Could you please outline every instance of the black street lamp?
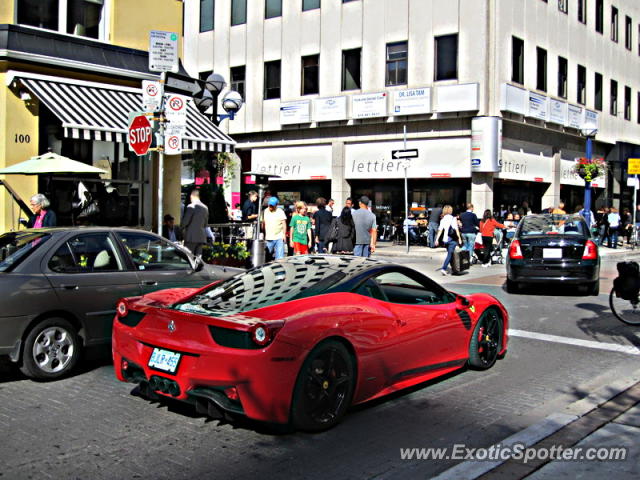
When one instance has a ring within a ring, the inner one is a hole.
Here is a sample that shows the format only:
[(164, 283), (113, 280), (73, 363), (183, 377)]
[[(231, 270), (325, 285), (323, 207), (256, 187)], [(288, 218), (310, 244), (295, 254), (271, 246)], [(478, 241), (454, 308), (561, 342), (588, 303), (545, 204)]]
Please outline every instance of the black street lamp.
[(220, 115), (217, 114), (218, 100), (221, 93), (227, 85), (223, 76), (216, 73), (211, 73), (204, 82), (203, 88), (199, 88), (193, 96), (195, 104), (199, 111), (204, 113), (212, 108), (211, 119), (216, 126), (219, 126), (220, 122), (225, 119), (233, 120), (238, 111), (242, 108), (244, 102), (241, 96), (238, 92), (231, 90), (226, 93), (222, 99), (222, 107), (228, 113)]

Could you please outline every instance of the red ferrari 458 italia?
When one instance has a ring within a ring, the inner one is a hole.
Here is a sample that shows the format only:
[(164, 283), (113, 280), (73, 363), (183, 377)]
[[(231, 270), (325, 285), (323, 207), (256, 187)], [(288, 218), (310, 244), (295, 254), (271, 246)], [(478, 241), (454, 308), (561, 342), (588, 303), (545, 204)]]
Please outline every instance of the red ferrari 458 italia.
[(488, 294), (456, 295), (416, 271), (403, 266), (363, 258), (340, 256), (295, 256), (264, 265), (201, 289), (171, 289), (119, 301), (113, 332), (113, 358), (118, 380), (137, 383), (147, 396), (164, 396), (194, 403), (197, 410), (218, 419), (225, 413), (242, 415), (260, 421), (290, 424), (295, 428), (311, 431), (328, 429), (340, 421), (348, 407), (409, 387), (468, 365), (480, 369), (490, 368), (507, 349), (508, 314), (501, 303)]

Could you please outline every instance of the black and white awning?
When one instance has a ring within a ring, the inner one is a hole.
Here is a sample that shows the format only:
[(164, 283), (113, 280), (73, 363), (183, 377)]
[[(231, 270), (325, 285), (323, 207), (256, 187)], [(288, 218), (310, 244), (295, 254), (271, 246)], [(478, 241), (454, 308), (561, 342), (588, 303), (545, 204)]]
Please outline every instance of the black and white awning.
[[(142, 107), (142, 95), (139, 89), (99, 83), (87, 82), (20, 72), (10, 72), (9, 81), (10, 85), (17, 80), (51, 110), (62, 123), (65, 137), (70, 138), (126, 143), (127, 138), (129, 112), (140, 111)], [(183, 149), (219, 152), (233, 152), (235, 142), (195, 108), (192, 102), (188, 102), (186, 133), (183, 137)]]

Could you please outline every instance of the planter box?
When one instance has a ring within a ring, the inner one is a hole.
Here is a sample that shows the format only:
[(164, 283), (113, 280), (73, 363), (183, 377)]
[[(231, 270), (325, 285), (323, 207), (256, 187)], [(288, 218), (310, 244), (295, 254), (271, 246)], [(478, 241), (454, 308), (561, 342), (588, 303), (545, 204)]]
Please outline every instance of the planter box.
[(218, 258), (213, 258), (206, 262), (206, 263), (214, 265), (230, 266), (231, 267), (246, 268), (246, 260), (241, 260), (236, 258), (224, 257), (216, 257)]

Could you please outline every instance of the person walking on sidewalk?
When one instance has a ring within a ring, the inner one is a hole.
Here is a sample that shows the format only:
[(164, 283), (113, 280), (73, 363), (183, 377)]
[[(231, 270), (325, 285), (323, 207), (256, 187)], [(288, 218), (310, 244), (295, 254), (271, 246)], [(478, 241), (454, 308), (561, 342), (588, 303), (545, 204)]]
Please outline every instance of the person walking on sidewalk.
[(458, 226), (457, 219), (452, 214), (454, 209), (449, 205), (445, 205), (442, 210), (443, 217), (440, 221), (436, 235), (435, 246), (438, 247), (441, 234), (442, 236), (442, 244), (447, 250), (447, 254), (442, 268), (439, 270), (443, 276), (448, 274), (447, 270), (457, 245), (462, 245), (461, 235)]
[(359, 201), (359, 209), (352, 212), (352, 217), (355, 228), (356, 238), (356, 243), (354, 247), (354, 256), (369, 257), (375, 250), (377, 235), (377, 228), (376, 217), (368, 208), (370, 201), (368, 197), (363, 195)]
[(432, 209), (429, 217), (428, 228), (428, 240), (430, 248), (435, 248), (436, 246), (437, 235), (436, 234), (438, 230), (440, 222), (440, 218), (443, 213), (442, 205), (437, 203), (437, 206)]
[(617, 209), (611, 206), (610, 211), (611, 212), (607, 215), (607, 219), (609, 227), (608, 244), (608, 248), (617, 248), (619, 229), (621, 220)]
[(498, 223), (495, 219), (490, 209), (486, 209), (484, 213), (482, 221), (480, 223), (480, 231), (483, 243), (483, 251), (484, 255), (482, 267), (490, 267), (491, 253), (494, 236), (494, 231), (496, 228), (505, 229), (505, 225)]
[(263, 214), (263, 222), (265, 233), (266, 246), (270, 253), (273, 254), (275, 261), (285, 257), (284, 248), (284, 243), (286, 236), (286, 216), (283, 210), (278, 208), (278, 198), (275, 196), (271, 196), (268, 201), (268, 207)]
[(294, 255), (301, 255), (309, 253), (309, 247), (312, 243), (312, 238), (311, 219), (307, 215), (307, 205), (302, 201), (296, 202), (296, 213), (292, 216), (290, 224), (290, 245), (294, 252)]
[(183, 232), (184, 246), (190, 250), (196, 256), (201, 255), (203, 246), (207, 241), (206, 229), (208, 225), (209, 213), (208, 207), (200, 201), (200, 195), (198, 190), (192, 190), (190, 197), (191, 203), (185, 209), (184, 216), (181, 223)]
[(333, 222), (336, 222), (337, 231), (337, 235), (332, 247), (332, 252), (340, 254), (353, 254), (355, 242), (355, 226), (353, 221), (351, 208), (345, 206), (342, 211), (339, 217), (335, 218)]
[(315, 242), (317, 246), (317, 253), (321, 254), (326, 252), (326, 239), (329, 232), (333, 217), (330, 211), (326, 209), (326, 199), (323, 197), (319, 197), (316, 202), (317, 210), (314, 214), (313, 217), (315, 224)]
[(476, 214), (473, 212), (474, 208), (473, 204), (469, 203), (467, 205), (467, 211), (460, 215), (461, 227), (461, 231), (464, 242), (463, 249), (468, 251), (471, 256), (474, 249), (475, 240), (479, 227), (479, 220)]

